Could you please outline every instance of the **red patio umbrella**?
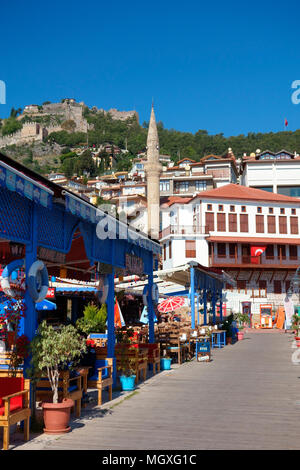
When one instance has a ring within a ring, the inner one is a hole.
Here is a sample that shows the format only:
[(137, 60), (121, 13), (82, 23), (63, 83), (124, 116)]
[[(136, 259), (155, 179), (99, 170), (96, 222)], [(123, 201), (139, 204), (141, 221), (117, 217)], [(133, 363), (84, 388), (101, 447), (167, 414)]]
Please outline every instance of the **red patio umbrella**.
[(170, 297), (160, 303), (157, 307), (159, 312), (164, 313), (171, 312), (179, 308), (184, 305), (184, 298), (180, 297)]

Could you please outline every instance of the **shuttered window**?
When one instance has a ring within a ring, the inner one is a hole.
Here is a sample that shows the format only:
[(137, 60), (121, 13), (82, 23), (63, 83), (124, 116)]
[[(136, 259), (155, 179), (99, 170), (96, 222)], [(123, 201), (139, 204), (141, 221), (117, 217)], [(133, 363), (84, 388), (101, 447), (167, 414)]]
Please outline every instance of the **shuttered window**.
[(237, 232), (237, 214), (228, 214), (229, 220), (229, 232)]
[(248, 226), (248, 214), (240, 214), (240, 232), (247, 232), (249, 231)]
[(268, 233), (276, 233), (276, 221), (275, 216), (271, 216), (269, 215), (267, 219), (268, 223)]
[(281, 282), (280, 280), (274, 280), (274, 293), (276, 294), (280, 294), (282, 293), (282, 289)]
[(226, 244), (224, 243), (217, 243), (217, 253), (218, 257), (226, 257)]
[(217, 213), (217, 231), (224, 232), (226, 231), (226, 223), (225, 219), (226, 215), (225, 213)]
[(287, 232), (287, 217), (285, 216), (279, 216), (279, 233), (282, 234), (286, 234)]
[(264, 216), (262, 215), (256, 215), (256, 232), (259, 233), (264, 233)]
[(169, 258), (172, 258), (172, 243), (170, 240), (169, 245)]
[(290, 245), (289, 248), (289, 258), (294, 260), (297, 259), (297, 246), (295, 245)]
[(206, 212), (205, 217), (206, 232), (214, 231), (214, 213)]
[(298, 231), (298, 217), (290, 217), (290, 228), (291, 234), (296, 234), (300, 233)]
[(163, 258), (165, 262), (166, 259), (166, 244), (164, 244), (163, 247)]
[(186, 240), (185, 243), (185, 254), (186, 258), (195, 258), (196, 256), (196, 241), (194, 240)]

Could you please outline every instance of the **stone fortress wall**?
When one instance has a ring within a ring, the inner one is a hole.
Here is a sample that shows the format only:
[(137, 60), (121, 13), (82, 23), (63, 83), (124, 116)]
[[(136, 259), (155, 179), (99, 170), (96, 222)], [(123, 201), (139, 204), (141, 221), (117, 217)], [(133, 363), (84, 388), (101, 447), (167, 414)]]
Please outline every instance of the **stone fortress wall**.
[[(77, 103), (74, 99), (66, 99), (60, 103), (49, 103), (42, 106), (34, 105), (29, 105), (25, 107), (22, 115), (17, 118), (19, 120), (27, 116), (33, 119), (36, 117), (50, 116), (57, 117), (62, 123), (66, 121), (73, 121), (75, 124), (74, 132), (81, 132), (85, 133), (92, 128), (84, 117), (83, 113), (85, 106), (84, 102)], [(10, 145), (20, 145), (31, 142), (42, 141), (52, 132), (63, 131), (61, 124), (54, 124), (46, 125), (36, 122), (26, 122), (20, 130), (10, 135), (0, 137), (0, 148)], [(112, 119), (119, 120), (125, 120), (135, 116), (138, 122), (139, 117), (137, 111), (119, 111), (116, 109), (111, 109), (108, 111), (94, 107), (97, 112), (103, 112), (111, 115)]]

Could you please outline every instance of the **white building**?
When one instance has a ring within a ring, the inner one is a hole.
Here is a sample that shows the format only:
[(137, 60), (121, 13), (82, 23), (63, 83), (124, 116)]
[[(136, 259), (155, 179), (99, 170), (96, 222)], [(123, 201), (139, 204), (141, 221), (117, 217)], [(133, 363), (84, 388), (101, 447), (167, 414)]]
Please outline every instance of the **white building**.
[(300, 197), (300, 157), (284, 150), (276, 153), (268, 151), (253, 153), (248, 157), (244, 155), (241, 167), (241, 184), (245, 186), (261, 189), (268, 191), (293, 197)]
[[(192, 198), (171, 198), (165, 205), (162, 214), (162, 228), (160, 239), (163, 249), (163, 269), (184, 265), (187, 261), (195, 260), (204, 266), (224, 269), (237, 282), (237, 288), (228, 287), (226, 292), (227, 308), (241, 311), (246, 304), (255, 315), (259, 314), (259, 304), (271, 303), (275, 310), (282, 305), (292, 277), (300, 263), (300, 250), (299, 227), (300, 205), (299, 199), (233, 184), (203, 192)], [(263, 249), (263, 254), (258, 257), (252, 257), (254, 247)], [(298, 298), (294, 296), (294, 301), (299, 302)]]

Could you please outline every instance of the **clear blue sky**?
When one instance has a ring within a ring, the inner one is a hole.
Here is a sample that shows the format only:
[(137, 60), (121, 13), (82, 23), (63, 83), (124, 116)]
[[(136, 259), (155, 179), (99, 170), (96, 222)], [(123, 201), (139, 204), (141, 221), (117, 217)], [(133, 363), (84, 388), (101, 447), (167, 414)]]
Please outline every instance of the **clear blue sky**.
[(300, 78), (299, 0), (277, 2), (264, 0), (247, 2), (228, 1), (160, 0), (147, 1), (65, 0), (46, 2), (15, 0), (1, 5), (1, 56), (0, 79), (7, 83), (7, 105), (0, 105), (0, 117), (7, 117), (12, 107), (23, 107), (27, 104), (40, 104), (47, 100), (54, 102), (68, 96), (105, 109), (113, 107), (123, 110), (137, 109), (141, 122), (149, 120), (152, 97), (154, 101), (157, 120), (162, 120), (166, 128), (192, 132), (205, 128), (210, 134), (223, 133), (227, 136), (251, 132), (276, 132), (284, 129), (284, 117), (288, 120), (288, 130), (300, 129), (300, 106), (291, 103), (291, 83)]

